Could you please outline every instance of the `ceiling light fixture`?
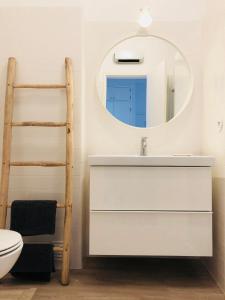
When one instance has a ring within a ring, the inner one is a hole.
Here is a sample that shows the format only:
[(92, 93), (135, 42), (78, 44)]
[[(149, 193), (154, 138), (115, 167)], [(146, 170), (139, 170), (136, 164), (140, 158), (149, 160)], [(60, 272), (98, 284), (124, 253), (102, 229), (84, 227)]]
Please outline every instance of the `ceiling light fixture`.
[(145, 28), (149, 27), (152, 24), (153, 20), (151, 16), (148, 8), (143, 8), (145, 9), (140, 9), (140, 15), (139, 13), (138, 24), (141, 26), (139, 27)]

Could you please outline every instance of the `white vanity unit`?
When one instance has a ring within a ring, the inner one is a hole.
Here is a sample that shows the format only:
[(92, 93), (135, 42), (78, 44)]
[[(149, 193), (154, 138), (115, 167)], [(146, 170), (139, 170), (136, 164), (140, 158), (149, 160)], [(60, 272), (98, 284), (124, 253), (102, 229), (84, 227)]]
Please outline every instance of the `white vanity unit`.
[(211, 169), (214, 162), (213, 157), (203, 156), (89, 156), (90, 172), (89, 251), (89, 255), (103, 255), (162, 256), (212, 256), (212, 180)]

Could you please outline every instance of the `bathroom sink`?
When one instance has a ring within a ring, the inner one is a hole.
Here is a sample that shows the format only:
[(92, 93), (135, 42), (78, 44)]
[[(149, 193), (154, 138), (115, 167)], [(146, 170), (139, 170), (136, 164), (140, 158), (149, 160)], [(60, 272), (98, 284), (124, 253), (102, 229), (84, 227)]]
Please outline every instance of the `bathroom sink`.
[(184, 155), (152, 155), (148, 156), (128, 155), (89, 155), (89, 165), (102, 166), (106, 165), (117, 166), (210, 166), (214, 165), (215, 161), (214, 157), (208, 156)]

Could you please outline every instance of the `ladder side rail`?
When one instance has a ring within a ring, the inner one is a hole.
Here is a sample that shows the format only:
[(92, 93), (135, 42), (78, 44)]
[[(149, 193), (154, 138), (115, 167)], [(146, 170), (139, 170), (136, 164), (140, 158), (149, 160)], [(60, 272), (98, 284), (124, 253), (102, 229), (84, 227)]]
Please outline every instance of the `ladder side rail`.
[(16, 70), (16, 59), (11, 56), (8, 60), (7, 78), (6, 87), (5, 105), (4, 116), (3, 146), (2, 163), (1, 176), (0, 199), (0, 206), (1, 210), (0, 221), (0, 228), (5, 228), (6, 224), (7, 213), (8, 195), (9, 184), (10, 166), (11, 145), (12, 135), (12, 128), (11, 124), (13, 115), (14, 89), (14, 85)]
[(13, 86), (15, 87), (14, 88), (18, 89), (19, 88), (24, 88), (22, 89), (28, 88), (28, 89), (32, 88), (37, 89), (62, 89), (66, 88), (66, 85), (62, 84), (17, 84)]
[(66, 171), (65, 194), (65, 205), (64, 228), (64, 241), (62, 262), (62, 266), (61, 283), (65, 285), (69, 284), (70, 255), (71, 240), (72, 220), (72, 208), (73, 186), (73, 101), (74, 97), (73, 92), (73, 81), (72, 62), (70, 58), (65, 58), (66, 80), (66, 86), (67, 108), (67, 115), (66, 138)]

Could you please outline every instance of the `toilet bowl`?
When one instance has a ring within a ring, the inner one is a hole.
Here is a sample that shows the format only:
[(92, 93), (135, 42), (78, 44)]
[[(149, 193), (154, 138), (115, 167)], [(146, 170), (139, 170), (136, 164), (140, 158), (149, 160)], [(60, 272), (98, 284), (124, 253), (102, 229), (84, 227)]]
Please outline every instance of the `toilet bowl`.
[(23, 247), (23, 243), (22, 236), (18, 233), (14, 231), (2, 229), (0, 229), (0, 279), (8, 273), (12, 268), (16, 262), (19, 257)]

